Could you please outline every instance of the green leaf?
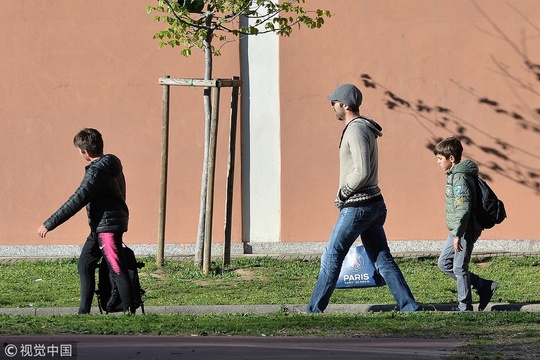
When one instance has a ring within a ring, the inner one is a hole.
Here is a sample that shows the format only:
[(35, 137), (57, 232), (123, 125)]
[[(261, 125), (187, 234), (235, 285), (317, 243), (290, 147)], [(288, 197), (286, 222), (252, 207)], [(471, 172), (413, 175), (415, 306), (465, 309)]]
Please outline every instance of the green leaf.
[[(290, 36), (293, 30), (292, 25), (303, 26), (310, 28), (320, 28), (324, 23), (324, 18), (332, 16), (330, 11), (318, 9), (313, 11), (307, 10), (299, 4), (304, 4), (306, 0), (295, 0), (285, 1), (281, 3), (269, 0), (156, 0), (156, 6), (148, 6), (146, 10), (148, 14), (154, 13), (154, 21), (166, 24), (166, 28), (154, 34), (154, 38), (161, 40), (160, 47), (167, 46), (172, 47), (182, 45), (186, 47), (182, 52), (182, 56), (190, 56), (192, 47), (205, 50), (201, 39), (207, 38), (211, 42), (216, 38), (221, 43), (226, 44), (229, 40), (225, 34), (231, 34), (236, 37), (243, 35), (255, 35), (271, 32), (283, 36)], [(244, 16), (253, 20), (254, 25), (242, 26), (238, 24), (240, 16)], [(218, 56), (222, 53), (211, 45), (213, 55)], [(206, 5), (206, 12), (201, 11)], [(301, 14), (296, 18), (292, 15)]]

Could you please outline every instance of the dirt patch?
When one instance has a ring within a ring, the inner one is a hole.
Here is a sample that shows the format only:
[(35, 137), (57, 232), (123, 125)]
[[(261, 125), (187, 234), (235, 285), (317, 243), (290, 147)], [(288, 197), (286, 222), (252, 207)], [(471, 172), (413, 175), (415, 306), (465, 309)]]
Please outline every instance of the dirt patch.
[[(248, 269), (238, 268), (240, 269), (230, 269), (229, 271), (233, 272), (239, 277), (234, 280), (236, 282), (247, 281), (262, 280), (266, 277), (260, 275), (255, 271)], [(215, 285), (224, 284), (231, 285), (231, 279), (216, 279), (208, 280), (200, 279), (195, 281), (195, 283), (200, 286), (206, 286), (211, 284)]]
[(239, 277), (243, 280), (250, 281), (256, 278), (257, 277), (252, 270), (248, 269), (238, 269), (234, 271), (236, 272), (235, 273), (239, 275)]
[(490, 262), (480, 262), (475, 264), (477, 265), (475, 266), (478, 266), (480, 268), (485, 268), (490, 266)]
[(163, 273), (163, 272), (159, 270), (156, 270), (149, 273), (143, 272), (138, 272), (139, 278), (146, 278), (150, 277), (159, 280), (166, 280), (167, 275)]

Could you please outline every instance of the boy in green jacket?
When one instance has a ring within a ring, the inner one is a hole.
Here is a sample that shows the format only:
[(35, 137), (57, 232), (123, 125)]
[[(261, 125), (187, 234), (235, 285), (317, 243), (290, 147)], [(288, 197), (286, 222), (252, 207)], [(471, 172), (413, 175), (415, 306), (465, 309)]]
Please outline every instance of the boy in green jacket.
[(475, 220), (471, 211), (476, 198), (476, 189), (472, 185), (478, 175), (478, 165), (470, 160), (461, 161), (463, 147), (459, 139), (450, 136), (437, 144), (434, 150), (438, 163), (447, 175), (446, 190), (446, 224), (450, 233), (438, 261), (438, 266), (444, 273), (457, 281), (458, 311), (472, 311), (472, 289), (476, 289), (480, 299), (478, 308), (479, 312), (485, 309), (498, 286), (497, 282), (484, 279), (469, 271), (469, 264), (474, 244), (479, 237), (483, 229)]

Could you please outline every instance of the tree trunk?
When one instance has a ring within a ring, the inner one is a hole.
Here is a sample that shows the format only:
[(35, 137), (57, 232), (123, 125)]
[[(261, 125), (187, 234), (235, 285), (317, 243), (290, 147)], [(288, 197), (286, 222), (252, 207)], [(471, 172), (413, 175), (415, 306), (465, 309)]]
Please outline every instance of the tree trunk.
[[(203, 97), (205, 117), (205, 141), (203, 167), (202, 175), (200, 203), (199, 224), (197, 236), (195, 259), (194, 258), (195, 265), (202, 269), (204, 248), (204, 238), (206, 223), (206, 201), (208, 194), (207, 184), (208, 174), (209, 151), (210, 135), (210, 126), (212, 109), (211, 100), (211, 88), (205, 88)], [(208, 31), (207, 36), (204, 41), (205, 65), (205, 72), (204, 79), (208, 80), (212, 79), (212, 63), (213, 61), (211, 43), (212, 37), (212, 31)], [(211, 28), (212, 22), (212, 15), (206, 18), (206, 24), (208, 28)]]

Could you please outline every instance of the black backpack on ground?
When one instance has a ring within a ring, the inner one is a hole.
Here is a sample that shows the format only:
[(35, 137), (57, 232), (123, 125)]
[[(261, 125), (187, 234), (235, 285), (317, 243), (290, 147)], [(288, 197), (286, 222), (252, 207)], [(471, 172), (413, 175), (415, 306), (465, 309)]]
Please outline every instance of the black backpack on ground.
[[(98, 266), (98, 286), (96, 293), (100, 313), (122, 312), (123, 310), (121, 299), (116, 285), (110, 272), (107, 262), (103, 258)], [(145, 264), (137, 261), (133, 250), (128, 247), (124, 244), (122, 248), (126, 260), (129, 276), (132, 282), (133, 286), (132, 312), (135, 312), (136, 309), (140, 307), (143, 314), (144, 314), (144, 304), (142, 298), (145, 293), (145, 291), (141, 288), (139, 280), (138, 270), (146, 265)]]
[(507, 217), (504, 204), (501, 200), (500, 201), (494, 192), (484, 180), (479, 177), (474, 178), (476, 190), (476, 203), (473, 207), (473, 213), (476, 220), (484, 229), (489, 229), (500, 223)]

